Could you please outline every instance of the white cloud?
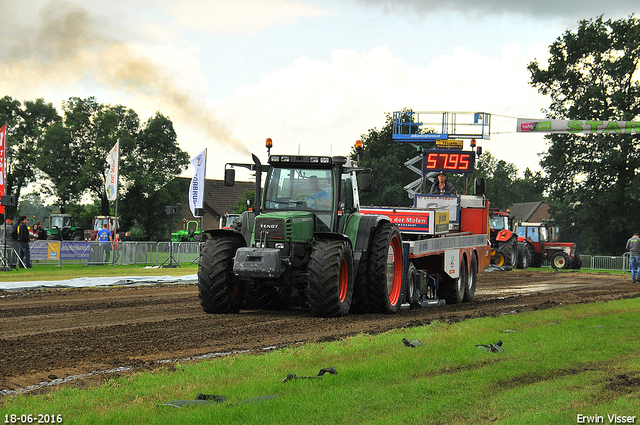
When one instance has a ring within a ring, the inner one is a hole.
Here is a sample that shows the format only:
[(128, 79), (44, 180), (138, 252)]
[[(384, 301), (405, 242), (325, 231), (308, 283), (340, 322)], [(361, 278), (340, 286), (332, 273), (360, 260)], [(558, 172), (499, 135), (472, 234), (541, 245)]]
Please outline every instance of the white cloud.
[[(260, 157), (265, 159), (264, 140), (268, 137), (274, 138), (274, 153), (330, 154), (347, 155), (356, 139), (373, 127), (381, 128), (385, 122), (385, 112), (392, 112), (406, 107), (419, 111), (480, 111), (495, 114), (494, 125), (499, 125), (503, 120), (502, 129), (491, 129), (495, 132), (515, 131), (515, 119), (499, 117), (500, 115), (540, 117), (539, 109), (547, 105), (548, 100), (527, 84), (529, 76), (525, 65), (532, 59), (531, 52), (524, 54), (516, 43), (503, 47), (502, 59), (492, 60), (476, 52), (455, 48), (452, 53), (434, 60), (429, 67), (409, 67), (404, 60), (393, 56), (385, 46), (363, 53), (347, 50), (334, 50), (330, 61), (314, 61), (304, 57), (298, 58), (288, 67), (274, 71), (263, 78), (259, 84), (239, 88), (228, 99), (217, 102), (216, 106), (220, 119), (234, 130), (234, 135)], [(496, 157), (515, 164), (522, 172), (527, 167), (539, 170), (536, 154), (544, 149), (544, 141), (511, 134), (495, 134), (491, 139), (480, 143)], [(218, 175), (222, 173), (222, 167), (219, 163), (212, 171)], [(248, 161), (248, 157), (225, 160), (231, 162)]]
[(301, 18), (326, 16), (331, 14), (328, 10), (315, 7), (301, 1), (289, 0), (231, 0), (227, 1), (195, 0), (181, 0), (170, 2), (167, 7), (167, 12), (176, 18), (184, 27), (194, 31), (205, 33), (216, 33), (254, 35), (272, 27), (292, 24)]

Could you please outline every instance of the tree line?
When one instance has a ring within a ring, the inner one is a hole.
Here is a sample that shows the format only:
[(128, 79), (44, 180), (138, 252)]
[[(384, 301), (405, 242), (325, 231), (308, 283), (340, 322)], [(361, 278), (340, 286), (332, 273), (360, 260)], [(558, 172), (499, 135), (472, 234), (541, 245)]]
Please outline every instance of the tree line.
[[(7, 125), (5, 193), (13, 195), (19, 200), (28, 185), (35, 185), (38, 198), (48, 198), (58, 211), (72, 214), (80, 218), (98, 215), (113, 215), (115, 203), (109, 203), (104, 189), (107, 169), (106, 157), (109, 150), (120, 140), (118, 213), (121, 227), (139, 229), (142, 237), (154, 240), (167, 238), (170, 222), (166, 217), (165, 206), (175, 204), (183, 198), (187, 188), (184, 181), (175, 178), (189, 165), (189, 155), (178, 147), (176, 134), (171, 121), (159, 112), (142, 124), (135, 111), (120, 105), (114, 106), (99, 103), (92, 97), (84, 99), (73, 97), (63, 103), (61, 114), (52, 104), (40, 99), (22, 102), (6, 96), (0, 100), (0, 123)], [(19, 210), (30, 217), (32, 213), (19, 206), (5, 208), (5, 218), (14, 218)], [(37, 205), (37, 196), (30, 196), (26, 205)], [(93, 201), (88, 204), (81, 202), (87, 198)]]

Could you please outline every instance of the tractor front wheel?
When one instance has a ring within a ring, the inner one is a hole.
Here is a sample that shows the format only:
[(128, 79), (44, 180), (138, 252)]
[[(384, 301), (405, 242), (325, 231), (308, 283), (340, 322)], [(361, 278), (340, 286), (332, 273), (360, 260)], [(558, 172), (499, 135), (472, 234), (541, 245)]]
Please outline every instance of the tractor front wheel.
[(571, 269), (571, 259), (566, 253), (562, 252), (556, 252), (551, 258), (551, 266), (555, 269)]
[(394, 313), (398, 311), (401, 305), (402, 275), (402, 242), (399, 230), (393, 225), (385, 222), (374, 230), (369, 249), (368, 279), (369, 285), (369, 297), (372, 313)]
[(240, 310), (244, 292), (244, 282), (236, 278), (233, 272), (233, 259), (237, 250), (242, 244), (236, 237), (222, 237), (224, 238), (211, 239), (207, 241), (200, 254), (198, 272), (198, 285), (200, 302), (205, 312), (217, 314), (236, 313)]
[(349, 243), (341, 240), (318, 240), (313, 247), (308, 268), (309, 272), (308, 281), (308, 300), (310, 309), (314, 315), (322, 317), (338, 317), (347, 315), (351, 306), (354, 282), (353, 254)]

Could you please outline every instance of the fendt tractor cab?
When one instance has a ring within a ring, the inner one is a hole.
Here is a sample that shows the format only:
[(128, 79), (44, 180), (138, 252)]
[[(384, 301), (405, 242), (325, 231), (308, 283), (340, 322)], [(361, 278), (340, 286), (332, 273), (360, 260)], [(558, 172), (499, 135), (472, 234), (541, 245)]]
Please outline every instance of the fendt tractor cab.
[(84, 231), (81, 227), (77, 226), (75, 217), (68, 214), (50, 214), (47, 219), (47, 226), (46, 230), (47, 234), (47, 239), (51, 240), (80, 241), (84, 240)]
[(533, 267), (540, 267), (544, 260), (548, 260), (553, 268), (558, 269), (580, 269), (582, 265), (582, 260), (577, 251), (577, 245), (572, 242), (559, 242), (560, 236), (559, 227), (548, 223), (541, 223), (521, 222), (516, 224), (515, 232), (517, 232), (519, 243), (525, 245), (527, 251), (531, 257)]

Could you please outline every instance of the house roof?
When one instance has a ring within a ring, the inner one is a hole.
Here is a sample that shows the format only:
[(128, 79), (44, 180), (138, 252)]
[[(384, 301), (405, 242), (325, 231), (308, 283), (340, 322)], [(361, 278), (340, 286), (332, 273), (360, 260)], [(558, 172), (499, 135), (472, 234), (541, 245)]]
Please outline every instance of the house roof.
[(529, 221), (532, 216), (538, 209), (543, 203), (548, 204), (542, 200), (537, 202), (517, 203), (510, 207), (510, 215), (515, 222), (522, 221)]
[[(255, 182), (244, 182), (236, 181), (234, 186), (224, 186), (224, 180), (205, 179), (204, 196), (204, 207), (218, 216), (232, 212), (237, 203), (240, 198), (244, 198), (246, 190), (255, 192)], [(190, 182), (190, 178), (180, 177)]]

